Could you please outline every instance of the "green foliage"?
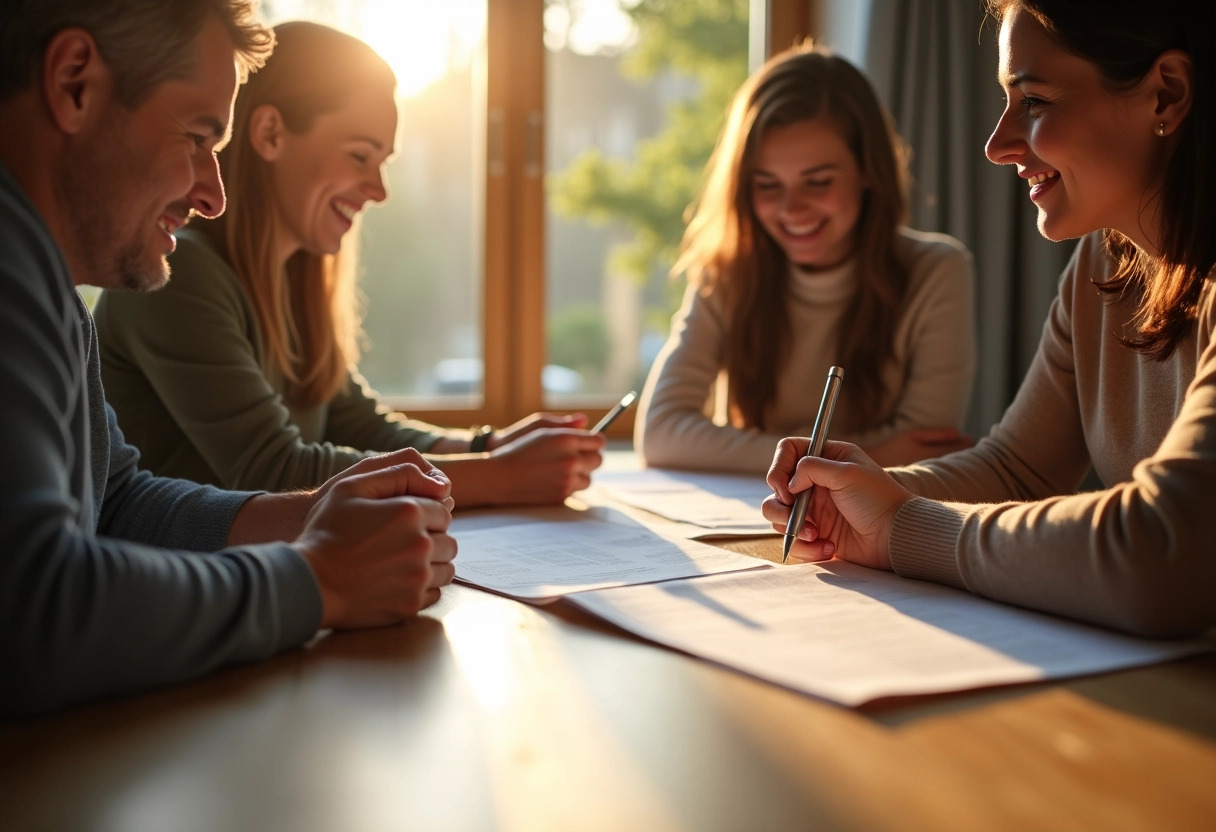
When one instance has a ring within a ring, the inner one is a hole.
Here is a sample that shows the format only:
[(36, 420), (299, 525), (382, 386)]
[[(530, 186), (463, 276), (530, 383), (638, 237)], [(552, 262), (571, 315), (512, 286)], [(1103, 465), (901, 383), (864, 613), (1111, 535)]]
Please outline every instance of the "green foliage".
[(577, 370), (585, 376), (594, 377), (603, 374), (611, 347), (608, 326), (602, 310), (594, 304), (582, 304), (565, 308), (553, 316), (548, 323), (548, 362)]
[(696, 196), (704, 168), (720, 130), (730, 98), (747, 75), (747, 39), (748, 0), (644, 0), (627, 10), (640, 30), (638, 45), (621, 59), (623, 71), (634, 78), (651, 78), (669, 72), (697, 79), (700, 89), (698, 97), (669, 106), (666, 130), (639, 143), (633, 161), (609, 158), (595, 148), (588, 148), (563, 171), (552, 174), (548, 182), (552, 207), (561, 215), (595, 224), (623, 223), (633, 232), (633, 241), (614, 250), (614, 265), (641, 282), (646, 282), (656, 267), (665, 271), (674, 263), (685, 222), (684, 212)]
[(639, 30), (639, 43), (626, 60), (626, 69), (638, 77), (652, 77), (669, 68), (681, 74), (702, 78), (709, 83), (726, 80), (728, 95), (746, 76), (749, 0), (643, 0), (628, 11)]

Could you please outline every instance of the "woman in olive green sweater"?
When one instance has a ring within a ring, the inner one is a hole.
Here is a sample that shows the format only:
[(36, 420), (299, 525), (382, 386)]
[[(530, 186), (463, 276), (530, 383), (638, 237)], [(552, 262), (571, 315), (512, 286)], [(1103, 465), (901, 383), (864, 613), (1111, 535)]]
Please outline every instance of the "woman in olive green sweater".
[(157, 473), (235, 488), (276, 490), (314, 487), (363, 457), (408, 446), (426, 452), (450, 477), (457, 506), (558, 503), (590, 482), (590, 472), (600, 464), (604, 439), (585, 430), (586, 416), (536, 414), (502, 430), (485, 433), (447, 429), (407, 419), (384, 406), (355, 370), (357, 333), (351, 261), (341, 244), (362, 206), (386, 199), (382, 168), (393, 149), (396, 129), (395, 79), (389, 66), (362, 42), (332, 29), (307, 22), (276, 27), (277, 47), (265, 66), (241, 89), (235, 105), (232, 140), (218, 157), (228, 192), (228, 212), (217, 221), (196, 221), (179, 233), (168, 287), (155, 293), (106, 292), (96, 309), (105, 390), (128, 440), (141, 449), (143, 465)]

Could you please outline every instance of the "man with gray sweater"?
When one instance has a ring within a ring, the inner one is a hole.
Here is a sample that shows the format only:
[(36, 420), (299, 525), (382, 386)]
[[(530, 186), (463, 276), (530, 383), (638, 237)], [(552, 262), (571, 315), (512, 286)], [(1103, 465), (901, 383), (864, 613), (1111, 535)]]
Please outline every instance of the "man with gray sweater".
[(0, 715), (39, 713), (82, 700), (191, 678), (226, 664), (255, 660), (309, 640), (319, 629), (377, 626), (402, 620), (435, 601), (454, 575), (450, 482), (413, 449), (365, 460), (314, 491), (278, 495), (231, 492), (151, 475), (138, 469), (138, 452), (124, 441), (102, 392), (93, 322), (75, 287), (83, 284), (150, 291), (166, 282), (173, 235), (193, 215), (216, 216), (225, 205), (214, 152), (226, 140), (236, 86), (269, 54), (274, 36), (256, 22), (250, 0), (7, 0), (0, 8), (0, 286), (0, 459), (0, 656), (7, 680), (0, 688)]

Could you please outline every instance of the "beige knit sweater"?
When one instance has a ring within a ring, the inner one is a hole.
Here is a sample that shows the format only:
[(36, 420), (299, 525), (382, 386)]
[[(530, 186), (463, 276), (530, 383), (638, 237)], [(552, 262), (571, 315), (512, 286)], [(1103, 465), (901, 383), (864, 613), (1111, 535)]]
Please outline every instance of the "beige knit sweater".
[[(1216, 624), (1216, 345), (1211, 337), (1216, 320), (1216, 291), (1206, 286), (1196, 328), (1165, 362), (1153, 361), (1121, 345), (1112, 333), (1125, 332), (1137, 299), (1100, 294), (1090, 282), (1108, 279), (1114, 268), (1097, 233), (1082, 240), (1064, 274), (1036, 356), (1017, 397), (998, 424), (972, 449), (894, 471), (898, 480), (921, 496), (904, 506), (895, 518), (889, 555), (898, 574), (960, 586), (980, 595), (1148, 635), (1191, 634)], [(1075, 493), (1091, 465), (1107, 488), (1095, 493)]]

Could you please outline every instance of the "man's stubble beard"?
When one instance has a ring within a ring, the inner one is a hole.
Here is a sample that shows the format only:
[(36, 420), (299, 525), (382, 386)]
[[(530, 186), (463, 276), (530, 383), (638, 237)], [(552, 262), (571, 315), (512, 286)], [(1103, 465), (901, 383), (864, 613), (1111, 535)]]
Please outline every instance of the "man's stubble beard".
[(137, 205), (144, 204), (139, 198), (145, 187), (155, 185), (125, 147), (124, 116), (116, 114), (81, 150), (72, 156), (56, 186), (58, 203), (64, 207), (69, 238), (64, 244), (75, 281), (105, 288), (119, 288), (146, 291), (161, 288), (168, 280), (168, 266), (164, 257), (154, 258), (147, 252), (148, 238), (124, 224), (135, 206), (123, 202), (127, 196)]

